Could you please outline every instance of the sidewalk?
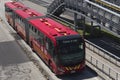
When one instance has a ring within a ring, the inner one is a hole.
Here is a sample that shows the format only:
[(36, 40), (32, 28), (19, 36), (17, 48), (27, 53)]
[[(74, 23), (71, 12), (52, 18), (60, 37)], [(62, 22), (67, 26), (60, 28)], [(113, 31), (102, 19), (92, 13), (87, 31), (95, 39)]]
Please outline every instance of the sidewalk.
[(46, 14), (47, 12), (47, 8), (44, 7), (40, 5), (36, 4), (33, 3), (33, 2), (26, 0), (24, 1), (19, 1), (21, 2), (26, 5), (26, 6), (31, 8), (43, 14)]
[[(20, 45), (18, 45), (17, 41), (21, 41), (21, 38), (18, 38), (17, 40), (10, 34), (16, 34), (15, 31), (13, 31), (10, 27), (10, 26), (5, 24), (4, 21), (5, 20), (3, 14), (4, 16), (4, 9), (3, 4), (4, 4), (4, 0), (2, 0), (1, 0), (0, 5), (0, 19), (4, 20), (2, 21), (0, 21), (0, 80), (46, 80), (45, 78), (36, 66), (28, 57), (29, 56), (25, 54), (27, 53), (22, 49)], [(5, 0), (6, 2), (8, 0)]]

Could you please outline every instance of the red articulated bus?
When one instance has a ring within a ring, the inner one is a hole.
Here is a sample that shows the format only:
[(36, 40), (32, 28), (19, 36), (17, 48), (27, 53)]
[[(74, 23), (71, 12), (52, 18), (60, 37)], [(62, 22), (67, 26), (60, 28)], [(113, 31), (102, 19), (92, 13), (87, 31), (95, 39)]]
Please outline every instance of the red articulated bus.
[(20, 32), (20, 36), (22, 36), (22, 37), (31, 47), (40, 57), (49, 67), (56, 75), (68, 74), (82, 71), (85, 67), (85, 46), (84, 39), (76, 32), (70, 28), (65, 26), (54, 20), (48, 17), (44, 17), (41, 13), (37, 13), (37, 12), (29, 8), (24, 9), (14, 10), (13, 14), (15, 19), (15, 24), (17, 27), (17, 32)]
[(14, 23), (13, 18), (14, 20), (13, 16), (14, 18), (13, 14), (13, 11), (17, 9), (22, 9), (26, 7), (26, 6), (21, 3), (17, 2), (11, 2), (13, 1), (9, 2), (6, 2), (5, 5), (5, 15), (8, 22), (12, 27), (14, 27)]
[(15, 25), (17, 33), (19, 33), (19, 34), (24, 40), (28, 42), (29, 39), (25, 37), (27, 37), (26, 34), (27, 36), (27, 32), (24, 30), (29, 30), (29, 28), (25, 27), (27, 24), (25, 24), (27, 20), (33, 19), (36, 18), (43, 16), (44, 15), (37, 12), (36, 11), (29, 8), (26, 8), (22, 9), (18, 9), (14, 11), (15, 21)]

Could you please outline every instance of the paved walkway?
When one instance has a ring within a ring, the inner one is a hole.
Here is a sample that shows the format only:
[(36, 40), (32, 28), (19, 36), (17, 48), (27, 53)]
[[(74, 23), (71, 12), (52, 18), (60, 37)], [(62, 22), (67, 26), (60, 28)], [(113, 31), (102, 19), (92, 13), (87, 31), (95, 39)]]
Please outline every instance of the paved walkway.
[[(10, 26), (6, 26), (8, 25), (4, 24), (4, 21), (0, 21), (0, 80), (46, 80), (39, 70), (34, 64), (27, 56), (23, 49), (19, 46), (16, 39), (12, 36), (10, 31), (13, 31), (11, 30), (10, 30)], [(0, 0), (0, 19), (5, 20), (4, 17), (4, 6), (3, 8), (4, 1), (8, 1), (6, 0)], [(17, 33), (12, 32), (15, 34)], [(21, 40), (21, 38), (18, 39)]]

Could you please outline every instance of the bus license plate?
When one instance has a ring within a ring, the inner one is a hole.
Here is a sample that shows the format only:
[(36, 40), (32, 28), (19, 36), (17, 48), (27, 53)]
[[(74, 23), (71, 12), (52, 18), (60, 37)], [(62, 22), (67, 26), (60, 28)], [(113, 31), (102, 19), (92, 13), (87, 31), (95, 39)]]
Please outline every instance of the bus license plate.
[(75, 71), (71, 71), (71, 73), (75, 73)]

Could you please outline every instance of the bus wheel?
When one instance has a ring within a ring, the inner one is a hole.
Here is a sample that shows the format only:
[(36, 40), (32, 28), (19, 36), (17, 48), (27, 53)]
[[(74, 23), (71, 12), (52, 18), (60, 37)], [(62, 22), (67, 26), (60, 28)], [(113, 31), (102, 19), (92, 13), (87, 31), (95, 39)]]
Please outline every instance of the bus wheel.
[(30, 43), (30, 46), (33, 52), (34, 52), (34, 50), (32, 40)]
[(13, 29), (15, 29), (17, 34), (19, 34), (17, 27), (16, 25), (15, 28)]
[(53, 69), (51, 60), (50, 59), (48, 64), (50, 68), (52, 71), (53, 73)]
[(50, 59), (49, 62), (49, 68), (50, 68), (52, 72), (56, 74), (56, 72), (52, 65), (52, 63)]
[(30, 46), (33, 52), (36, 52), (34, 49), (32, 40), (30, 43)]

